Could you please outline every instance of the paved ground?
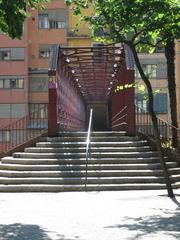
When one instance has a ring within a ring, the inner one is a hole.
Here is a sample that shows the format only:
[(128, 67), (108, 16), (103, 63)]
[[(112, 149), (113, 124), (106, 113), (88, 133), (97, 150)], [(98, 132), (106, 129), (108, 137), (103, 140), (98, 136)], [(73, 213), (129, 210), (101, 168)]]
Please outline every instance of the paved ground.
[(165, 191), (125, 191), (121, 192), (80, 193), (19, 193), (0, 193), (0, 240), (132, 240), (137, 239), (150, 240), (154, 239), (159, 240), (169, 240), (180, 239), (180, 191), (176, 191), (176, 198), (173, 200), (167, 197)]

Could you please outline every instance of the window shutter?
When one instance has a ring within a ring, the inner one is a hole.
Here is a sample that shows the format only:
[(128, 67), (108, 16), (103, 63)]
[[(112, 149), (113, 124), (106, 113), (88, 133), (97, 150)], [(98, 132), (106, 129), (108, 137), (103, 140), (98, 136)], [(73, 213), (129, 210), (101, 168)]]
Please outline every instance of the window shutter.
[(24, 48), (11, 48), (11, 59), (14, 60), (24, 60)]
[(167, 68), (166, 64), (158, 64), (157, 71), (157, 78), (163, 79), (161, 78), (167, 78)]
[(167, 94), (165, 93), (160, 93), (154, 96), (154, 108), (155, 112), (160, 113), (166, 113), (168, 112), (167, 101)]
[(47, 11), (48, 15), (50, 21), (53, 21), (66, 22), (67, 18), (67, 13), (66, 9), (60, 9), (56, 10), (49, 10)]
[(10, 116), (10, 108), (11, 110), (10, 104), (0, 104), (0, 117), (3, 118), (9, 118)]
[(26, 115), (25, 108), (25, 104), (12, 104), (12, 117), (17, 118), (15, 117), (19, 118), (24, 117)]

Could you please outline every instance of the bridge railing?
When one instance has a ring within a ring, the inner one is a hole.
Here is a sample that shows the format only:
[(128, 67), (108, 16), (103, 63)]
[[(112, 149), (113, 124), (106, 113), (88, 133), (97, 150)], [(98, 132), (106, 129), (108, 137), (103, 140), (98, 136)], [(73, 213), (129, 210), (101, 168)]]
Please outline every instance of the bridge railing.
[(75, 79), (74, 78), (72, 71), (68, 71), (68, 75), (66, 67), (67, 60), (65, 57), (64, 53), (61, 48), (57, 45), (53, 45), (51, 49), (51, 54), (49, 72), (49, 112), (48, 135), (51, 136), (55, 136), (59, 130), (64, 131), (72, 131), (85, 130), (85, 104), (81, 92)]
[(120, 130), (119, 129), (126, 131), (127, 125), (127, 106), (124, 106), (122, 109), (111, 118), (111, 125), (112, 131), (116, 130), (116, 129)]
[(12, 151), (34, 139), (39, 136), (40, 136), (46, 132), (47, 132), (48, 122), (47, 109), (47, 105), (45, 104), (44, 106), (29, 114), (20, 119), (13, 121), (7, 125), (4, 126), (0, 128), (0, 156), (2, 156)]

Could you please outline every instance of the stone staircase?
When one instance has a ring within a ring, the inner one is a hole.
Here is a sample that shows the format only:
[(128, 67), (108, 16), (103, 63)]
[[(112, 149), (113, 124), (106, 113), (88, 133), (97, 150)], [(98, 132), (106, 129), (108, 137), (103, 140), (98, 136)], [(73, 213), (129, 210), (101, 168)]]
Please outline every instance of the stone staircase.
[[(24, 152), (15, 152), (12, 157), (5, 157), (1, 160), (0, 169), (0, 192), (51, 192), (74, 191), (101, 191), (124, 190), (134, 190), (165, 189), (164, 178), (157, 152), (144, 140), (141, 140), (137, 137), (127, 137), (125, 132), (93, 132), (91, 139), (91, 157), (88, 161), (87, 184), (86, 183), (86, 160), (85, 156), (86, 138), (86, 133), (83, 132), (61, 133), (58, 137), (50, 138), (44, 138), (33, 147), (26, 148)], [(180, 168), (177, 162), (172, 162), (167, 159), (167, 164), (174, 188), (180, 188)]]

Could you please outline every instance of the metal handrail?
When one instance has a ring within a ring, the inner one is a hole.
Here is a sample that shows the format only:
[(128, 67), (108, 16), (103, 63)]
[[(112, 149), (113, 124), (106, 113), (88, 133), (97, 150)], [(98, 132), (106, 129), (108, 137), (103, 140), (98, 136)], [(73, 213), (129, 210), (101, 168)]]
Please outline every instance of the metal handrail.
[[(17, 147), (22, 145), (46, 132), (47, 132), (48, 125), (47, 110), (47, 105), (45, 105), (45, 106), (38, 109), (38, 110), (31, 113), (21, 118), (11, 122), (1, 128), (0, 129), (0, 155), (4, 155), (17, 148)], [(38, 115), (41, 110), (43, 110), (45, 114), (46, 115), (42, 118)]]
[(91, 137), (92, 125), (93, 109), (91, 108), (90, 110), (89, 123), (87, 135), (86, 142), (86, 166), (85, 181), (85, 189), (87, 189), (87, 177), (88, 165), (88, 161), (90, 154), (90, 147)]

